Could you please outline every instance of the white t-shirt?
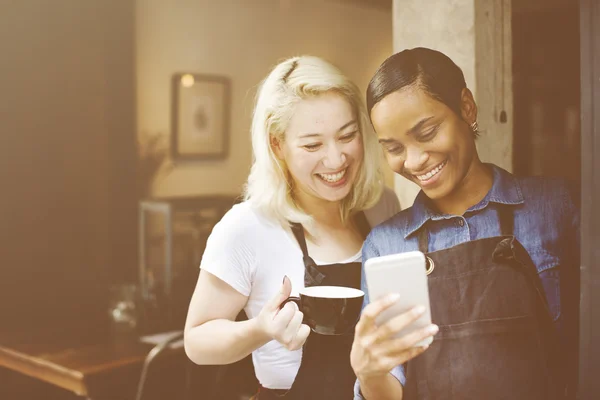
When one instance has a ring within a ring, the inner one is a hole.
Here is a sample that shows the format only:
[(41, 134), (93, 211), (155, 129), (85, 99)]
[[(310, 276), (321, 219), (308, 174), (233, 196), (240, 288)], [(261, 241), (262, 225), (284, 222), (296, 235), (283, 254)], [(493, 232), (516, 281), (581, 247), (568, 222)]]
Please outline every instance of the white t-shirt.
[[(274, 296), (280, 288), (285, 274), (291, 279), (293, 295), (304, 287), (304, 269), (302, 252), (291, 231), (254, 210), (248, 202), (236, 205), (216, 224), (209, 238), (201, 263), (201, 268), (219, 278), (249, 299), (244, 309), (249, 319), (257, 316), (266, 302)], [(291, 351), (287, 350), (275, 339), (254, 351), (252, 355), (256, 376), (263, 387), (274, 389), (290, 389), (300, 366), (303, 350)], [(400, 209), (397, 197), (393, 191), (386, 187), (379, 203), (364, 213), (371, 227), (375, 226), (395, 215)], [(347, 260), (336, 261), (338, 263), (347, 263), (361, 260), (361, 252)], [(317, 260), (313, 260), (318, 264), (323, 264)]]

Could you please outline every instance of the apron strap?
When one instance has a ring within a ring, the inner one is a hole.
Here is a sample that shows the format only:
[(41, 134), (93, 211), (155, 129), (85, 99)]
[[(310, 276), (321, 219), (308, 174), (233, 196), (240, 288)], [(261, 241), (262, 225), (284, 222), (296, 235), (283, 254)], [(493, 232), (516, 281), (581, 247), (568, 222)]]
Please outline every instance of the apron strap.
[[(300, 223), (290, 223), (292, 231), (303, 253), (303, 261), (305, 268), (305, 286), (314, 286), (322, 284), (326, 276), (318, 270), (317, 266), (313, 259), (309, 256), (304, 231), (304, 229)], [(364, 212), (360, 211), (355, 216), (355, 221), (364, 241), (371, 229)]]
[[(511, 205), (501, 205), (498, 209), (498, 213), (501, 235), (506, 236), (512, 236), (514, 228), (514, 219), (513, 210)], [(428, 253), (429, 241), (429, 233), (426, 227), (427, 223), (426, 223), (417, 231), (419, 251), (425, 254)]]
[(371, 230), (371, 227), (363, 211), (359, 211), (355, 216), (354, 220), (364, 241), (367, 237)]
[(303, 228), (301, 224), (297, 223), (291, 223), (291, 228), (294, 235), (302, 251), (303, 255), (303, 261), (305, 268), (305, 274), (304, 279), (306, 287), (312, 286), (316, 286), (321, 285), (324, 280), (326, 276), (320, 272), (317, 268), (316, 264), (313, 259), (309, 256)]
[(514, 224), (513, 206), (509, 205), (502, 205), (498, 210), (500, 226), (501, 235), (506, 236), (513, 236)]
[(291, 223), (291, 228), (294, 235), (300, 247), (303, 254), (305, 267), (307, 263), (307, 259), (311, 259), (310, 258), (308, 254), (307, 246), (304, 233), (304, 230), (301, 224), (297, 223)]

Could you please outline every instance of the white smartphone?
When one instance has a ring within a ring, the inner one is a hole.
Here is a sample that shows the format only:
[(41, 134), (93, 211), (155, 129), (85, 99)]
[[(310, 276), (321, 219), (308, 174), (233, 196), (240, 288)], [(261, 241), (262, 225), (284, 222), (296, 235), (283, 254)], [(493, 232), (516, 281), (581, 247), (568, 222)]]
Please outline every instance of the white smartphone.
[[(375, 321), (379, 326), (390, 319), (407, 311), (418, 305), (424, 306), (427, 310), (417, 320), (398, 333), (395, 337), (401, 337), (415, 330), (427, 327), (431, 324), (431, 317), (425, 254), (419, 251), (369, 258), (364, 265), (369, 298), (372, 302), (392, 293), (397, 293), (401, 296), (397, 303), (381, 313)], [(421, 346), (430, 344), (434, 339), (430, 337), (414, 345)]]

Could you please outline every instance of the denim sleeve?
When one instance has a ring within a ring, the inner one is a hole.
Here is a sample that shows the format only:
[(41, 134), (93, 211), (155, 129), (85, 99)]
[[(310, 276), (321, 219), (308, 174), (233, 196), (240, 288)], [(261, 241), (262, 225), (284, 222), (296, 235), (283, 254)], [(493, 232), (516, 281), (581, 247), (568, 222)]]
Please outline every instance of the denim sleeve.
[[(361, 270), (361, 288), (365, 294), (363, 305), (363, 310), (369, 303), (368, 290), (364, 268), (365, 262), (370, 258), (378, 256), (380, 255), (373, 242), (373, 235), (370, 234), (367, 238), (363, 246), (362, 257), (363, 267)], [(400, 383), (404, 386), (406, 380), (403, 366), (400, 365), (391, 370), (390, 373), (399, 380)], [(354, 389), (354, 400), (364, 400), (360, 393), (360, 387), (357, 379)]]
[(379, 256), (379, 253), (375, 247), (372, 239), (374, 234), (370, 233), (367, 237), (363, 245), (362, 252), (362, 257), (361, 280), (361, 290), (365, 293), (363, 303), (363, 310), (369, 303), (369, 297), (364, 266), (366, 261), (370, 258), (374, 257)]
[[(404, 373), (404, 369), (402, 365), (400, 365), (391, 370), (390, 373), (391, 374), (400, 382), (402, 386), (404, 386), (406, 382), (405, 374)], [(354, 391), (354, 400), (364, 400), (360, 392), (360, 387), (359, 382), (357, 379), (355, 384)]]

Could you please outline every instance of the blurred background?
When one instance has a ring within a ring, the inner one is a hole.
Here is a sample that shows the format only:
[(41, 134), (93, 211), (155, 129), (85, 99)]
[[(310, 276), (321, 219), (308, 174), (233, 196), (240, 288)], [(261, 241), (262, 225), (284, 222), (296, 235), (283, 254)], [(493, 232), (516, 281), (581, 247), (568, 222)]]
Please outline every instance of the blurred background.
[[(394, 52), (420, 45), (446, 52), (462, 69), (479, 105), (481, 135), (478, 146), (483, 158), (518, 174), (564, 176), (578, 188), (581, 184), (580, 4), (569, 0), (171, 0), (0, 0), (0, 143), (2, 187), (0, 209), (0, 399), (134, 399), (144, 359), (154, 344), (181, 330), (206, 240), (214, 224), (240, 197), (251, 163), (250, 122), (257, 85), (277, 62), (291, 56), (309, 54), (323, 57), (338, 66), (364, 90), (379, 64)], [(249, 358), (228, 368), (192, 366), (174, 346), (159, 356), (149, 373), (144, 398), (244, 399), (257, 390)], [(395, 189), (403, 207), (411, 206), (416, 188), (385, 168), (387, 185)]]

